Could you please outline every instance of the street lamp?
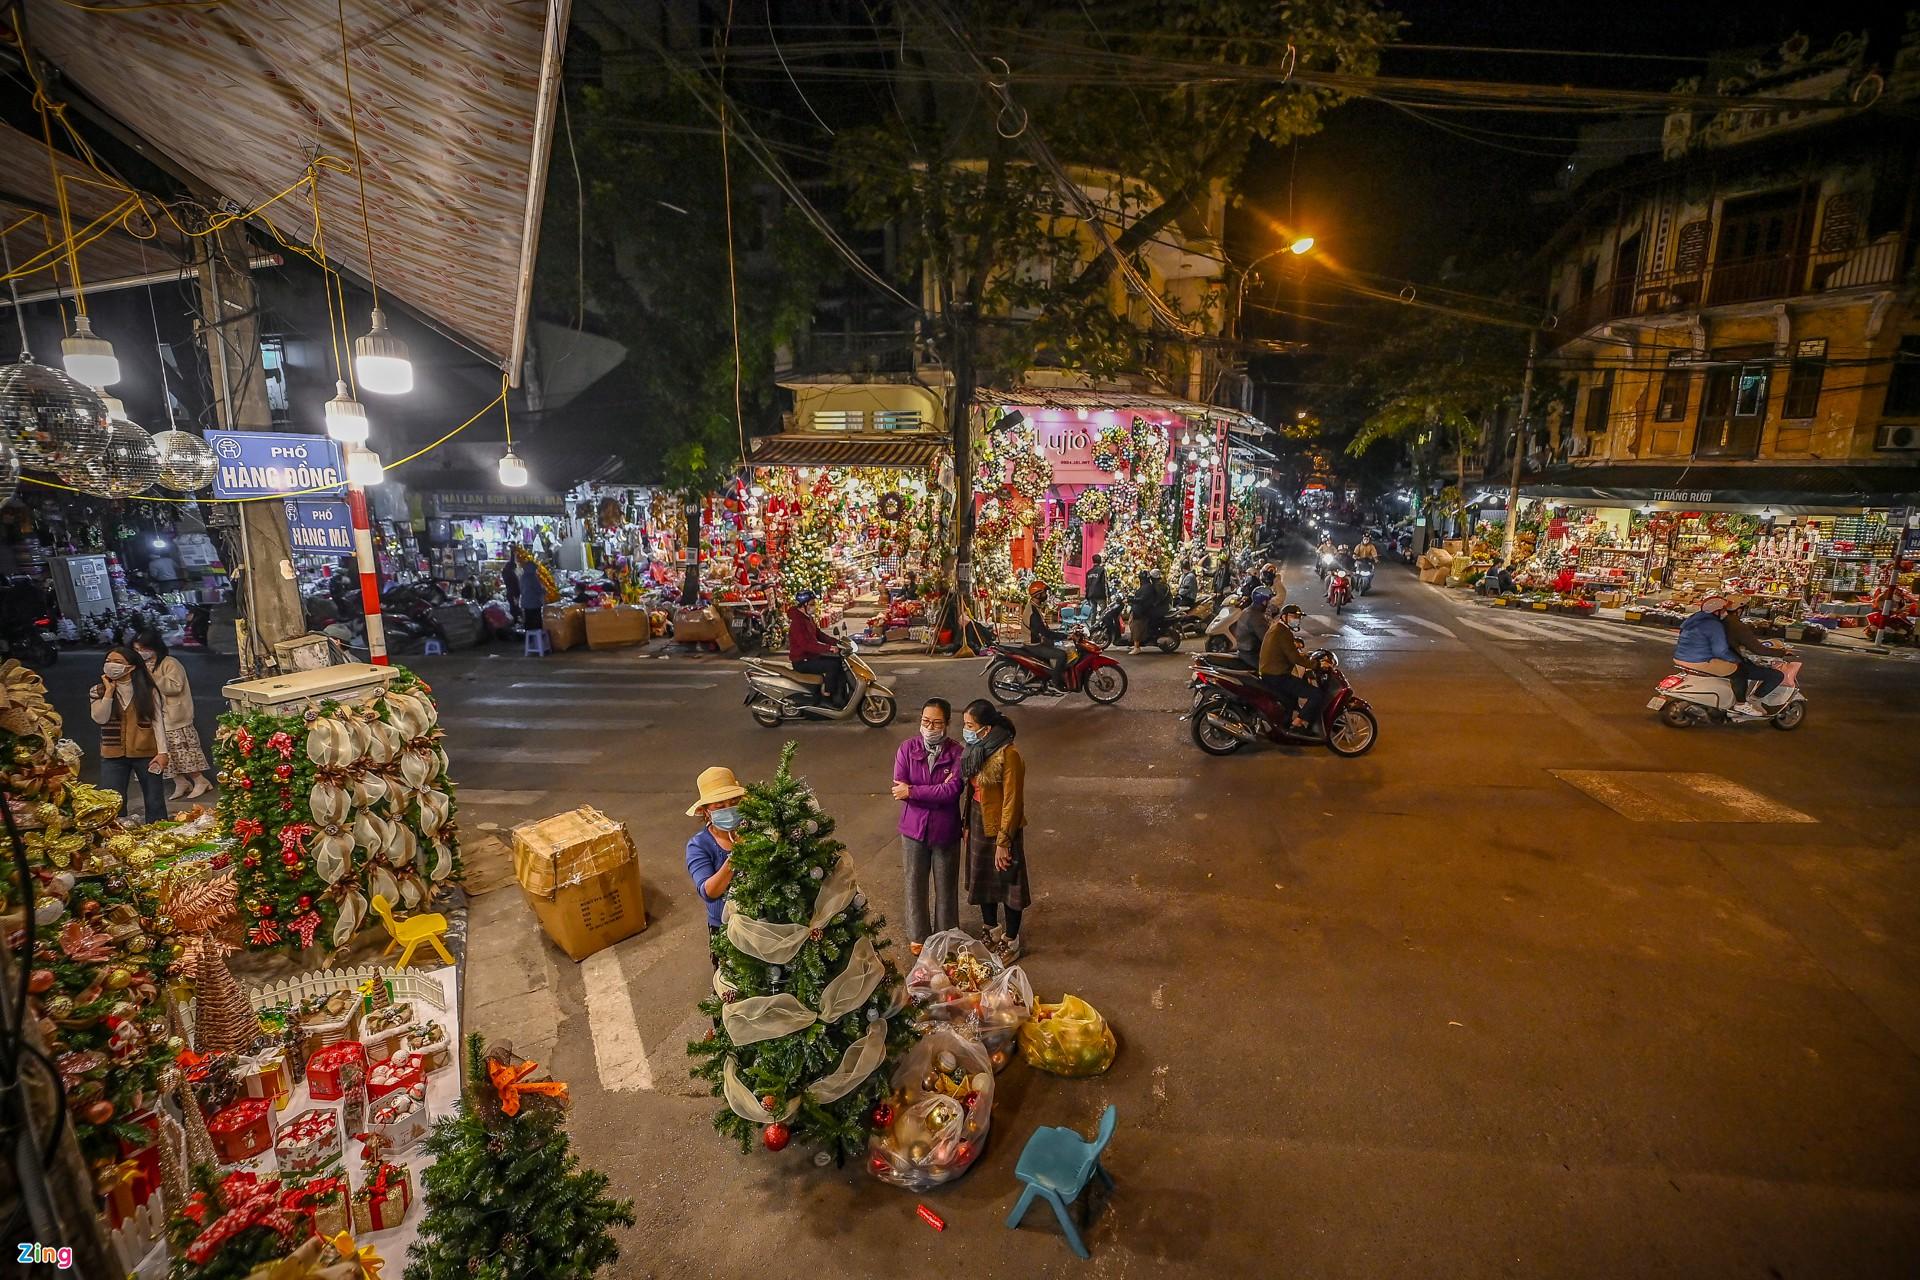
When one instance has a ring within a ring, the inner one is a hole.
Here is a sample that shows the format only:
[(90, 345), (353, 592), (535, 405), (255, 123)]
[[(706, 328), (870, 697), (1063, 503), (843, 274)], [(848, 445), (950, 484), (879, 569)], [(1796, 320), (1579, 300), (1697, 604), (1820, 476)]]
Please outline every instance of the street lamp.
[(1288, 253), (1298, 256), (1303, 256), (1314, 248), (1316, 242), (1313, 236), (1303, 235), (1297, 237), (1289, 243), (1256, 258), (1243, 269), (1236, 293), (1236, 327), (1239, 332), (1244, 332), (1241, 320), (1244, 309), (1244, 298), (1248, 282), (1259, 265), (1272, 258)]
[(1309, 235), (1296, 238), (1288, 247), (1288, 251), (1297, 256), (1303, 255), (1311, 250), (1315, 244), (1315, 238)]

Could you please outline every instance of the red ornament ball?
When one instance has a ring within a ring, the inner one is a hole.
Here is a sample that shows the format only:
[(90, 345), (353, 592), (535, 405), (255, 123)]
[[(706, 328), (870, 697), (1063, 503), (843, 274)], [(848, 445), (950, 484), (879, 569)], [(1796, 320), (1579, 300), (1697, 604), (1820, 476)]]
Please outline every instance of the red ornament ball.
[(889, 1103), (883, 1102), (876, 1105), (873, 1109), (871, 1117), (872, 1126), (877, 1129), (883, 1129), (891, 1126), (893, 1119), (893, 1109)]
[(282, 856), (283, 863), (289, 867), (294, 866), (299, 860), (299, 854), (297, 850), (290, 849), (283, 851)]
[(297, 905), (299, 909), (304, 910), (309, 908), (311, 904), (311, 898), (307, 895), (300, 895), (297, 901)]
[(250, 791), (254, 786), (254, 782), (251, 776), (242, 774), (239, 780), (242, 789)]
[(763, 1145), (771, 1152), (777, 1152), (785, 1148), (790, 1140), (790, 1131), (785, 1124), (776, 1122), (765, 1127), (762, 1134)]
[(269, 903), (260, 903), (257, 909), (257, 914), (262, 918), (271, 917), (275, 911), (273, 904)]
[(294, 767), (290, 764), (281, 764), (274, 769), (276, 778), (283, 782), (292, 779), (294, 772)]

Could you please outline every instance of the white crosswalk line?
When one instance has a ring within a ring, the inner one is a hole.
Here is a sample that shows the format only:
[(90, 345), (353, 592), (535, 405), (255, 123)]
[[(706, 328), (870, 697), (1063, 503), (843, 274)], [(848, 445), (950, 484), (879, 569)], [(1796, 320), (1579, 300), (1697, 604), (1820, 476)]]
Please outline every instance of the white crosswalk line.
[(620, 963), (618, 948), (609, 948), (591, 955), (582, 966), (589, 1026), (594, 1046), (596, 1066), (602, 1087), (609, 1092), (653, 1090), (653, 1073), (640, 1035), (627, 982)]
[(1455, 633), (1442, 624), (1411, 614), (1402, 616), (1404, 622), (1427, 628), (1449, 639), (1457, 639)]

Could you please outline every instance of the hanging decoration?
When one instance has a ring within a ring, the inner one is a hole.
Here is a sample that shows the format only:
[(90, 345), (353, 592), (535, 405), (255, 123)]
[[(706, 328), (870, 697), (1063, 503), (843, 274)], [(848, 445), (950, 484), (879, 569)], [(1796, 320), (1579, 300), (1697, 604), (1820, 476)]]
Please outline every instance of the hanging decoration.
[(36, 362), (24, 353), (18, 363), (0, 369), (0, 428), (18, 451), (23, 467), (48, 469), (100, 460), (111, 438), (107, 409), (102, 398), (61, 371)]
[(197, 491), (211, 482), (217, 467), (217, 460), (211, 447), (201, 437), (178, 430), (168, 430), (154, 434), (152, 438), (159, 466), (158, 483), (175, 492), (188, 493)]
[(160, 477), (161, 465), (152, 435), (136, 424), (125, 419), (113, 419), (110, 424), (109, 442), (101, 463), (105, 478), (104, 482), (110, 497), (131, 497), (152, 487)]

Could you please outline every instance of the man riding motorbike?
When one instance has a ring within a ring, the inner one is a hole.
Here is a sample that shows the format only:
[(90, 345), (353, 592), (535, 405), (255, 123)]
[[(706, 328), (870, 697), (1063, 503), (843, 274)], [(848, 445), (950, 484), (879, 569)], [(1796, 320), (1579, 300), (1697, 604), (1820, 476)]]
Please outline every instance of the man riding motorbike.
[(1354, 549), (1353, 555), (1356, 565), (1360, 562), (1367, 562), (1376, 564), (1379, 559), (1379, 549), (1375, 544), (1371, 534), (1363, 534), (1361, 541)]
[[(1681, 626), (1673, 656), (1675, 666), (1704, 675), (1731, 678), (1739, 669), (1741, 660), (1728, 641), (1724, 619), (1728, 608), (1728, 601), (1724, 596), (1712, 595), (1702, 600), (1698, 611), (1686, 619)], [(1764, 711), (1736, 702), (1734, 710), (1747, 714), (1766, 715)]]
[(1308, 659), (1292, 629), (1297, 620), (1305, 616), (1299, 605), (1286, 605), (1274, 611), (1274, 618), (1261, 644), (1258, 656), (1258, 672), (1265, 684), (1293, 713), (1291, 728), (1296, 732), (1310, 732), (1317, 721), (1321, 700), (1321, 689), (1306, 678), (1309, 674)]
[(841, 706), (844, 668), (840, 646), (821, 630), (809, 609), (816, 599), (815, 593), (804, 590), (796, 594), (786, 613), (789, 632), (789, 662), (794, 671), (823, 677), (822, 696), (827, 706)]
[(1030, 587), (1029, 603), (1025, 619), (1028, 631), (1028, 647), (1036, 656), (1050, 661), (1052, 682), (1065, 690), (1065, 673), (1069, 656), (1063, 646), (1066, 634), (1047, 625), (1044, 608), (1048, 596), (1048, 587), (1044, 582), (1035, 580)]
[(1140, 575), (1138, 585), (1130, 601), (1133, 612), (1130, 654), (1140, 654), (1142, 644), (1150, 642), (1159, 634), (1170, 596), (1153, 571), (1145, 569)]
[(1175, 598), (1176, 605), (1183, 609), (1191, 608), (1198, 601), (1198, 581), (1191, 559), (1184, 559), (1180, 566), (1181, 571)]
[(1258, 669), (1260, 650), (1270, 622), (1268, 612), (1273, 599), (1272, 593), (1263, 588), (1257, 588), (1251, 593), (1248, 602), (1232, 625), (1231, 632), (1235, 655), (1250, 669)]
[[(1761, 704), (1785, 679), (1784, 673), (1777, 668), (1760, 664), (1747, 657), (1749, 653), (1785, 653), (1783, 647), (1761, 637), (1744, 621), (1743, 612), (1750, 598), (1739, 594), (1728, 596), (1728, 608), (1723, 620), (1726, 639), (1739, 666), (1729, 677), (1735, 702), (1734, 710), (1746, 714), (1767, 715)], [(1755, 682), (1752, 699), (1748, 695), (1749, 681)]]

